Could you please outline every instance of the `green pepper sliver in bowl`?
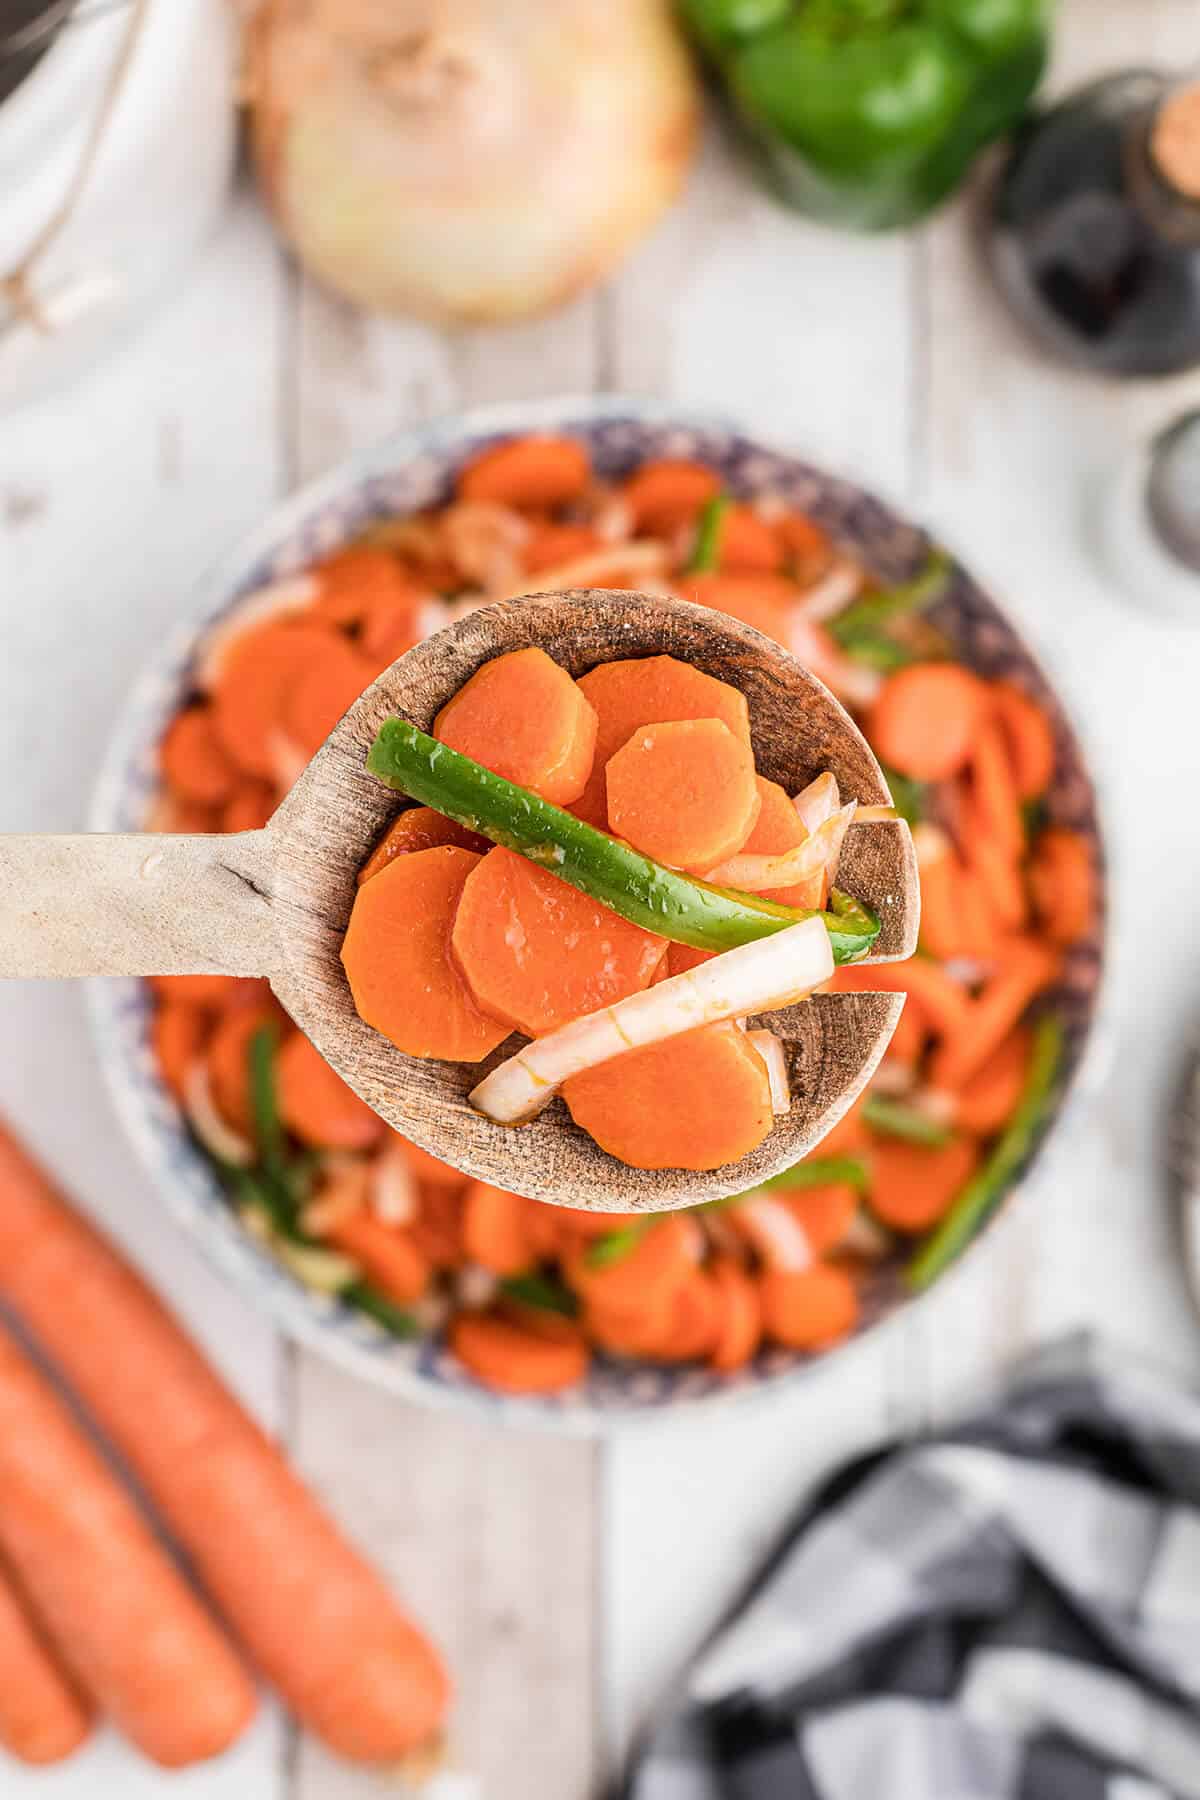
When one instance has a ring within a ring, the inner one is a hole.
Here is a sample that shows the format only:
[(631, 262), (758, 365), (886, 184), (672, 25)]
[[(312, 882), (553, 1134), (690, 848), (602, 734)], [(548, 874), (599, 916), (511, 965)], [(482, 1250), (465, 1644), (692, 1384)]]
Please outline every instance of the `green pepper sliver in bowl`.
[(979, 151), (1018, 122), (1038, 85), (1048, 58), (1054, 0), (679, 0), (683, 22), (718, 73), (734, 112), (756, 147), (770, 182), (787, 203), (824, 222), (864, 230), (883, 230), (910, 224), (927, 214), (958, 187)]

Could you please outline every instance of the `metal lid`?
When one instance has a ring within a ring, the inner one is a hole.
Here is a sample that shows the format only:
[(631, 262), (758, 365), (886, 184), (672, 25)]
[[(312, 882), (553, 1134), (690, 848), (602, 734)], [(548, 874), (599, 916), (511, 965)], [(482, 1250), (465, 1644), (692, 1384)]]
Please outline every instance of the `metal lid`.
[(1158, 434), (1151, 443), (1146, 489), (1146, 501), (1151, 523), (1164, 547), (1187, 569), (1200, 576), (1200, 407), (1184, 414)]

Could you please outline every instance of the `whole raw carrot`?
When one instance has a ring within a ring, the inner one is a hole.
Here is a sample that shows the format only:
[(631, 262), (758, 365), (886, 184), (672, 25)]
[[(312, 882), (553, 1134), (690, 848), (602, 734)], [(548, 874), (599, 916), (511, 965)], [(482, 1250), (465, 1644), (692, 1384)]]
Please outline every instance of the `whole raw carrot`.
[[(255, 1698), (250, 1679), (129, 1498), (48, 1383), (6, 1333), (0, 1333), (0, 1544), (37, 1613), (69, 1658), (73, 1670), (119, 1728), (144, 1754), (165, 1767), (182, 1767), (219, 1754), (239, 1736), (254, 1714)], [(78, 1336), (84, 1358), (96, 1359), (97, 1343), (61, 1295), (62, 1322)]]
[(66, 1760), (85, 1740), (91, 1731), (89, 1709), (43, 1639), (10, 1577), (0, 1572), (0, 1746), (26, 1765), (43, 1766)]
[(188, 1337), (137, 1275), (71, 1207), (0, 1125), (0, 1293), (55, 1358), (157, 1504), (234, 1630), (298, 1717), (340, 1754), (354, 1760), (389, 1762), (429, 1739), (442, 1724), (448, 1700), (448, 1680), (437, 1652), (403, 1613), (376, 1573), (351, 1547), (259, 1427), (249, 1418)]

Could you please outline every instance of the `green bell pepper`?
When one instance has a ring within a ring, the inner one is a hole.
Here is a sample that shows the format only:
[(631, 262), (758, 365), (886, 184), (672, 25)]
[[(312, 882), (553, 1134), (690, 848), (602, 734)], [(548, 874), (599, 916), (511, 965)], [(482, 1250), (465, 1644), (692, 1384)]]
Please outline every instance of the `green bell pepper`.
[(961, 183), (979, 150), (1018, 122), (1037, 86), (1047, 62), (1055, 0), (678, 0), (685, 24), (716, 70), (774, 188), (794, 207), (826, 223), (880, 231), (910, 224), (931, 211)]

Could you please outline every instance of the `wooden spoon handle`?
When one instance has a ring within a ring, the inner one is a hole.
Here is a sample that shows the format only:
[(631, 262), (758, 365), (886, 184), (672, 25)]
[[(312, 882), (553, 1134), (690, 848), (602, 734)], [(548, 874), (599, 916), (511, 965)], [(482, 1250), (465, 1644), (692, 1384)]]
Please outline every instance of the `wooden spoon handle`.
[(0, 977), (63, 977), (206, 973), (254, 976), (270, 975), (281, 961), (271, 910), (269, 832), (264, 830), (233, 835), (0, 835)]

